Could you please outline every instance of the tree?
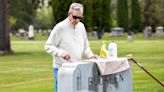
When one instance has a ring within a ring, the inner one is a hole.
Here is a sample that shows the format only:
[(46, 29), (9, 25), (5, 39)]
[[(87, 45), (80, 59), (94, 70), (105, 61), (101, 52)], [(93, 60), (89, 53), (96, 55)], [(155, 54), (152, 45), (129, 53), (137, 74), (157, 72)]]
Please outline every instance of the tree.
[[(10, 38), (9, 34), (10, 34), (9, 28), (9, 24), (11, 24), (11, 26), (17, 29), (20, 28), (22, 28), (32, 23), (35, 13), (36, 5), (37, 7), (36, 3), (37, 5), (37, 0), (0, 0), (0, 12), (1, 10), (0, 15), (0, 52), (1, 54), (10, 53), (12, 52), (10, 44)], [(9, 11), (10, 9), (10, 13)], [(13, 22), (14, 21), (16, 22)]]
[(101, 39), (103, 33), (102, 32), (102, 27), (103, 29), (102, 24), (102, 0), (94, 0), (93, 5), (93, 20), (94, 20), (93, 24), (95, 28), (93, 29), (96, 29), (98, 34), (98, 38)]
[(143, 5), (142, 9), (143, 7), (143, 12), (144, 24), (146, 26), (153, 26), (151, 27), (160, 26), (158, 25), (162, 26), (163, 25), (162, 20), (163, 22), (163, 14), (164, 16), (163, 12), (164, 8), (163, 7), (164, 4), (163, 3), (162, 4), (163, 0), (144, 0)]
[(12, 51), (10, 46), (10, 42), (9, 29), (8, 16), (9, 18), (8, 12), (9, 14), (9, 5), (8, 0), (0, 0), (0, 12), (1, 10), (0, 15), (0, 55), (8, 53), (11, 53)]
[(52, 26), (54, 22), (53, 17), (52, 11), (52, 7), (48, 5), (49, 6), (43, 5), (39, 6), (39, 7), (36, 11), (36, 17), (35, 15), (34, 25), (36, 29), (49, 29), (53, 27), (54, 26)]
[(63, 20), (67, 17), (69, 7), (71, 3), (71, 0), (67, 0), (67, 2), (64, 0), (53, 0), (51, 1), (53, 10), (54, 21), (54, 25), (55, 24)]
[(76, 2), (83, 3), (83, 0), (66, 0), (68, 1), (62, 0), (52, 0), (51, 3), (53, 11), (54, 20), (54, 24), (55, 24), (65, 19), (68, 15), (69, 6), (70, 6), (72, 2)]
[(111, 7), (110, 9), (111, 5), (111, 0), (103, 0), (102, 3), (102, 14), (103, 14), (102, 18), (103, 22), (102, 20), (103, 30), (109, 31), (110, 28), (112, 24), (111, 15), (111, 9), (110, 11)]
[(142, 25), (141, 16), (141, 12), (139, 2), (138, 0), (131, 0), (131, 22), (132, 26), (131, 24), (131, 29), (136, 30), (138, 31), (142, 29)]
[(12, 28), (16, 30), (20, 28), (25, 28), (29, 26), (31, 24), (33, 24), (33, 21), (36, 14), (36, 9), (38, 6), (38, 2), (39, 4), (38, 0), (9, 0), (10, 6), (10, 21), (12, 17), (13, 20), (15, 20), (15, 23), (11, 24)]
[(145, 26), (149, 26), (153, 23), (151, 23), (151, 17), (150, 19), (151, 15), (150, 13), (153, 13), (154, 10), (151, 10), (154, 8), (151, 8), (152, 3), (151, 0), (145, 0), (144, 5), (143, 16), (144, 14), (144, 22)]
[(92, 7), (93, 5), (93, 1), (91, 0), (86, 0), (84, 3), (84, 24), (85, 24), (88, 31), (92, 31), (93, 30), (92, 25), (93, 27), (93, 21), (92, 17), (93, 15), (93, 11)]
[(126, 4), (128, 4), (127, 0), (117, 0), (117, 20), (118, 26), (123, 27), (127, 32), (129, 24), (128, 11), (128, 5)]

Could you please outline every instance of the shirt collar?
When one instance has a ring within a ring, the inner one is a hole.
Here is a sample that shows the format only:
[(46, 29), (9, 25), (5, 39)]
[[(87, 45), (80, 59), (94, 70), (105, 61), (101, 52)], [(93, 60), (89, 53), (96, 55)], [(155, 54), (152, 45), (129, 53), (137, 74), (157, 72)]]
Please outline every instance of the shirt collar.
[(75, 26), (72, 24), (68, 17), (67, 16), (66, 20), (69, 25), (74, 28), (77, 27), (77, 26), (79, 23)]

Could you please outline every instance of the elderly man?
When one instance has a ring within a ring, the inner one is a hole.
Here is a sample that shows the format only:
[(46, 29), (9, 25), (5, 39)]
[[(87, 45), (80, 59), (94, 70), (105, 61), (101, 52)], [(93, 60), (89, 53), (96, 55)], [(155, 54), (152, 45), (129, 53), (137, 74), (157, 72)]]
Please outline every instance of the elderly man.
[(58, 23), (53, 29), (45, 45), (45, 48), (46, 52), (53, 56), (53, 64), (55, 77), (56, 87), (56, 92), (57, 92), (57, 78), (58, 70), (61, 66), (63, 63), (71, 61), (75, 61), (81, 60), (84, 55), (87, 59), (90, 59), (97, 58), (97, 56), (93, 54), (93, 53), (90, 48), (88, 40), (86, 33), (86, 31), (83, 23), (81, 22), (80, 21), (83, 16), (83, 9), (84, 9), (82, 4), (78, 3), (72, 3), (70, 6), (68, 13), (68, 17), (64, 20)]

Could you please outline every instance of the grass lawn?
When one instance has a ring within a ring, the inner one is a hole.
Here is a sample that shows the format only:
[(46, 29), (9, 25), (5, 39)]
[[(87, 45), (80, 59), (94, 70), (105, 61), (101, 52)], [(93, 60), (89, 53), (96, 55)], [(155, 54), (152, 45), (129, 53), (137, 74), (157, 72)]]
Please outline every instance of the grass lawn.
[[(44, 42), (40, 41), (12, 41), (12, 49), (14, 50), (14, 54), (13, 55), (3, 56), (0, 57), (0, 92), (53, 92), (54, 85), (53, 82), (53, 75), (52, 60), (51, 56), (46, 53), (45, 52), (43, 48), (44, 46)], [(162, 82), (164, 83), (164, 40), (146, 40), (142, 41), (136, 40), (136, 41), (129, 43), (126, 41), (116, 41), (118, 45), (118, 56), (121, 57), (126, 57), (126, 55), (130, 53), (133, 54), (134, 59), (140, 63), (141, 64), (158, 79)], [(154, 80), (147, 74), (137, 66), (134, 64), (132, 65), (133, 69), (133, 92), (164, 92), (164, 87), (162, 87)], [(99, 54), (100, 46), (101, 48), (102, 41), (90, 41), (91, 47), (94, 52), (94, 53)]]

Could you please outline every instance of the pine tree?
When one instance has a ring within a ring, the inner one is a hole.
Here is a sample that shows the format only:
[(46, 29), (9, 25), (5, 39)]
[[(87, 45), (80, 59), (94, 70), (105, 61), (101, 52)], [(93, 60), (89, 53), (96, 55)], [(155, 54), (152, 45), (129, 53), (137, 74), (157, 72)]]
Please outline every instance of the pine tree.
[(31, 24), (33, 24), (33, 21), (36, 14), (36, 9), (38, 5), (38, 1), (36, 0), (9, 0), (10, 5), (9, 9), (10, 7), (10, 13), (9, 11), (10, 17), (11, 19), (11, 17), (16, 20), (16, 23), (11, 25), (13, 29), (14, 28), (16, 30), (20, 28), (25, 28), (29, 26)]
[(102, 0), (94, 0), (93, 5), (93, 22), (94, 28), (97, 32), (98, 34), (98, 38), (101, 39), (103, 33), (102, 32), (102, 27), (103, 29), (102, 24), (102, 15), (103, 17), (102, 10)]
[(86, 26), (87, 31), (92, 31), (93, 30), (92, 27), (93, 23), (92, 25), (93, 21), (92, 17), (93, 15), (93, 11), (92, 7), (93, 5), (93, 1), (91, 0), (85, 0), (84, 5), (83, 3), (84, 7), (84, 23)]
[(141, 12), (139, 2), (138, 0), (131, 0), (131, 21), (132, 23), (131, 28), (134, 30), (138, 30), (138, 31), (142, 29), (142, 25), (141, 16)]
[(128, 15), (128, 8), (127, 4), (128, 4), (127, 0), (117, 0), (117, 22), (120, 28), (121, 27), (122, 27), (126, 30), (124, 31), (128, 31), (129, 22)]
[(72, 1), (70, 0), (64, 1), (66, 0), (53, 0), (51, 1), (53, 10), (54, 21), (54, 25), (55, 24), (65, 19), (68, 15), (68, 13), (69, 7)]
[(102, 3), (102, 14), (103, 14), (102, 18), (103, 22), (102, 20), (103, 29), (109, 31), (109, 30), (111, 26), (112, 21), (111, 18), (111, 9), (110, 11), (111, 4), (111, 0), (103, 0)]

